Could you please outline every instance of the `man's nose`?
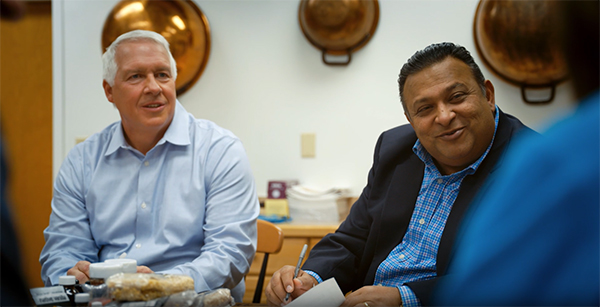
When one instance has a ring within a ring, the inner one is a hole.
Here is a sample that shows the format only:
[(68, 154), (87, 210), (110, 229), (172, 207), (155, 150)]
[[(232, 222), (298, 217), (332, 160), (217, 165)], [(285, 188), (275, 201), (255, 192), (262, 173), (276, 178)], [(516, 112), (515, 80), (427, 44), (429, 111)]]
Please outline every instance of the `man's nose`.
[(456, 114), (452, 108), (452, 107), (445, 104), (440, 104), (437, 109), (436, 119), (436, 123), (445, 126), (449, 125), (456, 116)]
[(146, 82), (145, 87), (144, 89), (145, 93), (156, 95), (160, 94), (162, 90), (159, 84), (156, 80), (153, 75), (146, 77)]

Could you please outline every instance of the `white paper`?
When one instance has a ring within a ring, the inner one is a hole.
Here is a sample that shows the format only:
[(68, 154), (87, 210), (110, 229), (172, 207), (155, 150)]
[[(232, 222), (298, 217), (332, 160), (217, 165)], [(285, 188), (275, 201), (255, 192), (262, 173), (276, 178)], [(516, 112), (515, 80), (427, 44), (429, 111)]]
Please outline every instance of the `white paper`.
[(285, 306), (287, 307), (318, 306), (323, 307), (338, 307), (344, 302), (345, 298), (335, 279), (336, 278), (330, 278), (309, 290)]

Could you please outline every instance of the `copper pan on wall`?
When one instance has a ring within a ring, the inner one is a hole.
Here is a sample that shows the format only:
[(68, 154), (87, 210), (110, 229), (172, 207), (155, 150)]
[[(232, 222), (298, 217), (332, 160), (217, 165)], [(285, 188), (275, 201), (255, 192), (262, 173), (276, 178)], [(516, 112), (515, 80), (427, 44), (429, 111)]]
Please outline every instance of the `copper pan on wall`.
[[(513, 0), (481, 0), (478, 5), (474, 20), (474, 38), (477, 49), (484, 62), (491, 70), (504, 79), (521, 87), (522, 98), (526, 103), (535, 104), (547, 103), (553, 100), (556, 86), (567, 78), (567, 68), (556, 39), (556, 33), (552, 32), (552, 23), (556, 21), (552, 19), (553, 1), (537, 0), (533, 1)], [(528, 89), (542, 89), (550, 88), (549, 98), (532, 100), (527, 96)]]
[[(305, 36), (310, 43), (322, 52), (322, 59), (325, 64), (332, 65), (349, 65), (352, 53), (357, 51), (365, 45), (372, 37), (377, 27), (379, 18), (379, 5), (377, 0), (301, 0), (298, 15), (300, 26)], [(341, 62), (328, 60), (327, 55), (346, 57), (346, 60)]]
[(176, 83), (177, 94), (180, 95), (189, 89), (199, 78), (207, 64), (210, 51), (210, 30), (207, 18), (192, 0), (172, 0), (168, 1), (154, 0), (121, 0), (113, 9), (107, 17), (102, 32), (102, 52), (120, 35), (129, 31), (138, 29), (154, 31), (164, 36), (170, 45), (171, 52), (176, 61), (178, 73)]

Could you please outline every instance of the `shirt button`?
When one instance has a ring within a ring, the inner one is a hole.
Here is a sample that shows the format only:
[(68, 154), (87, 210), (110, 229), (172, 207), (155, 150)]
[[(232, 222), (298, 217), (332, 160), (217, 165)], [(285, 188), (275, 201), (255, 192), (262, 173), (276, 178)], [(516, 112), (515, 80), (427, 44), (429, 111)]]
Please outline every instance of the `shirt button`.
[(141, 205), (141, 208), (144, 209), (148, 206), (146, 204), (144, 201)]
[(135, 247), (139, 249), (140, 247), (141, 249), (141, 244), (137, 243), (139, 244), (136, 244)]
[(423, 218), (419, 220), (419, 222), (422, 226), (425, 222), (425, 221)]
[(145, 166), (149, 166), (149, 162), (147, 161), (145, 161), (144, 164)]
[(405, 257), (405, 255), (404, 254), (400, 254), (399, 257), (400, 259), (404, 259)]
[(127, 255), (128, 254), (124, 252), (124, 254), (123, 252), (120, 256), (119, 254), (119, 258), (121, 258), (121, 259), (126, 257)]
[(438, 180), (437, 178), (437, 182), (440, 184), (444, 183), (443, 182), (443, 179), (439, 178)]

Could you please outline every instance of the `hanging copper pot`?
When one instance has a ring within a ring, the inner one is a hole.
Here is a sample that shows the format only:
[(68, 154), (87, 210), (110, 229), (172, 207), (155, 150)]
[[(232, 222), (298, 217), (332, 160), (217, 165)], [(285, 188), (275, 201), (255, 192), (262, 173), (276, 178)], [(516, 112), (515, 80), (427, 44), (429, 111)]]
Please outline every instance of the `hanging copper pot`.
[(207, 64), (210, 51), (210, 30), (207, 18), (192, 0), (172, 0), (168, 1), (154, 0), (122, 0), (115, 6), (106, 19), (102, 33), (102, 48), (103, 52), (118, 36), (129, 31), (138, 29), (154, 31), (164, 36), (170, 45), (171, 52), (176, 61), (178, 74), (176, 82), (177, 95), (180, 95), (189, 89), (199, 78)]
[[(365, 45), (373, 36), (378, 24), (379, 16), (379, 5), (377, 0), (301, 0), (298, 15), (300, 26), (305, 36), (312, 45), (322, 51), (322, 59), (325, 64), (332, 65), (349, 65), (352, 53), (357, 51)], [(326, 55), (346, 57), (344, 61), (330, 61)]]
[[(535, 104), (548, 103), (554, 99), (556, 85), (567, 78), (567, 68), (556, 39), (557, 33), (552, 32), (553, 14), (553, 1), (495, 0), (481, 0), (477, 8), (474, 21), (474, 37), (477, 50), (487, 66), (502, 78), (521, 87), (522, 98), (526, 103)], [(549, 98), (533, 100), (527, 97), (527, 89), (550, 88)]]

